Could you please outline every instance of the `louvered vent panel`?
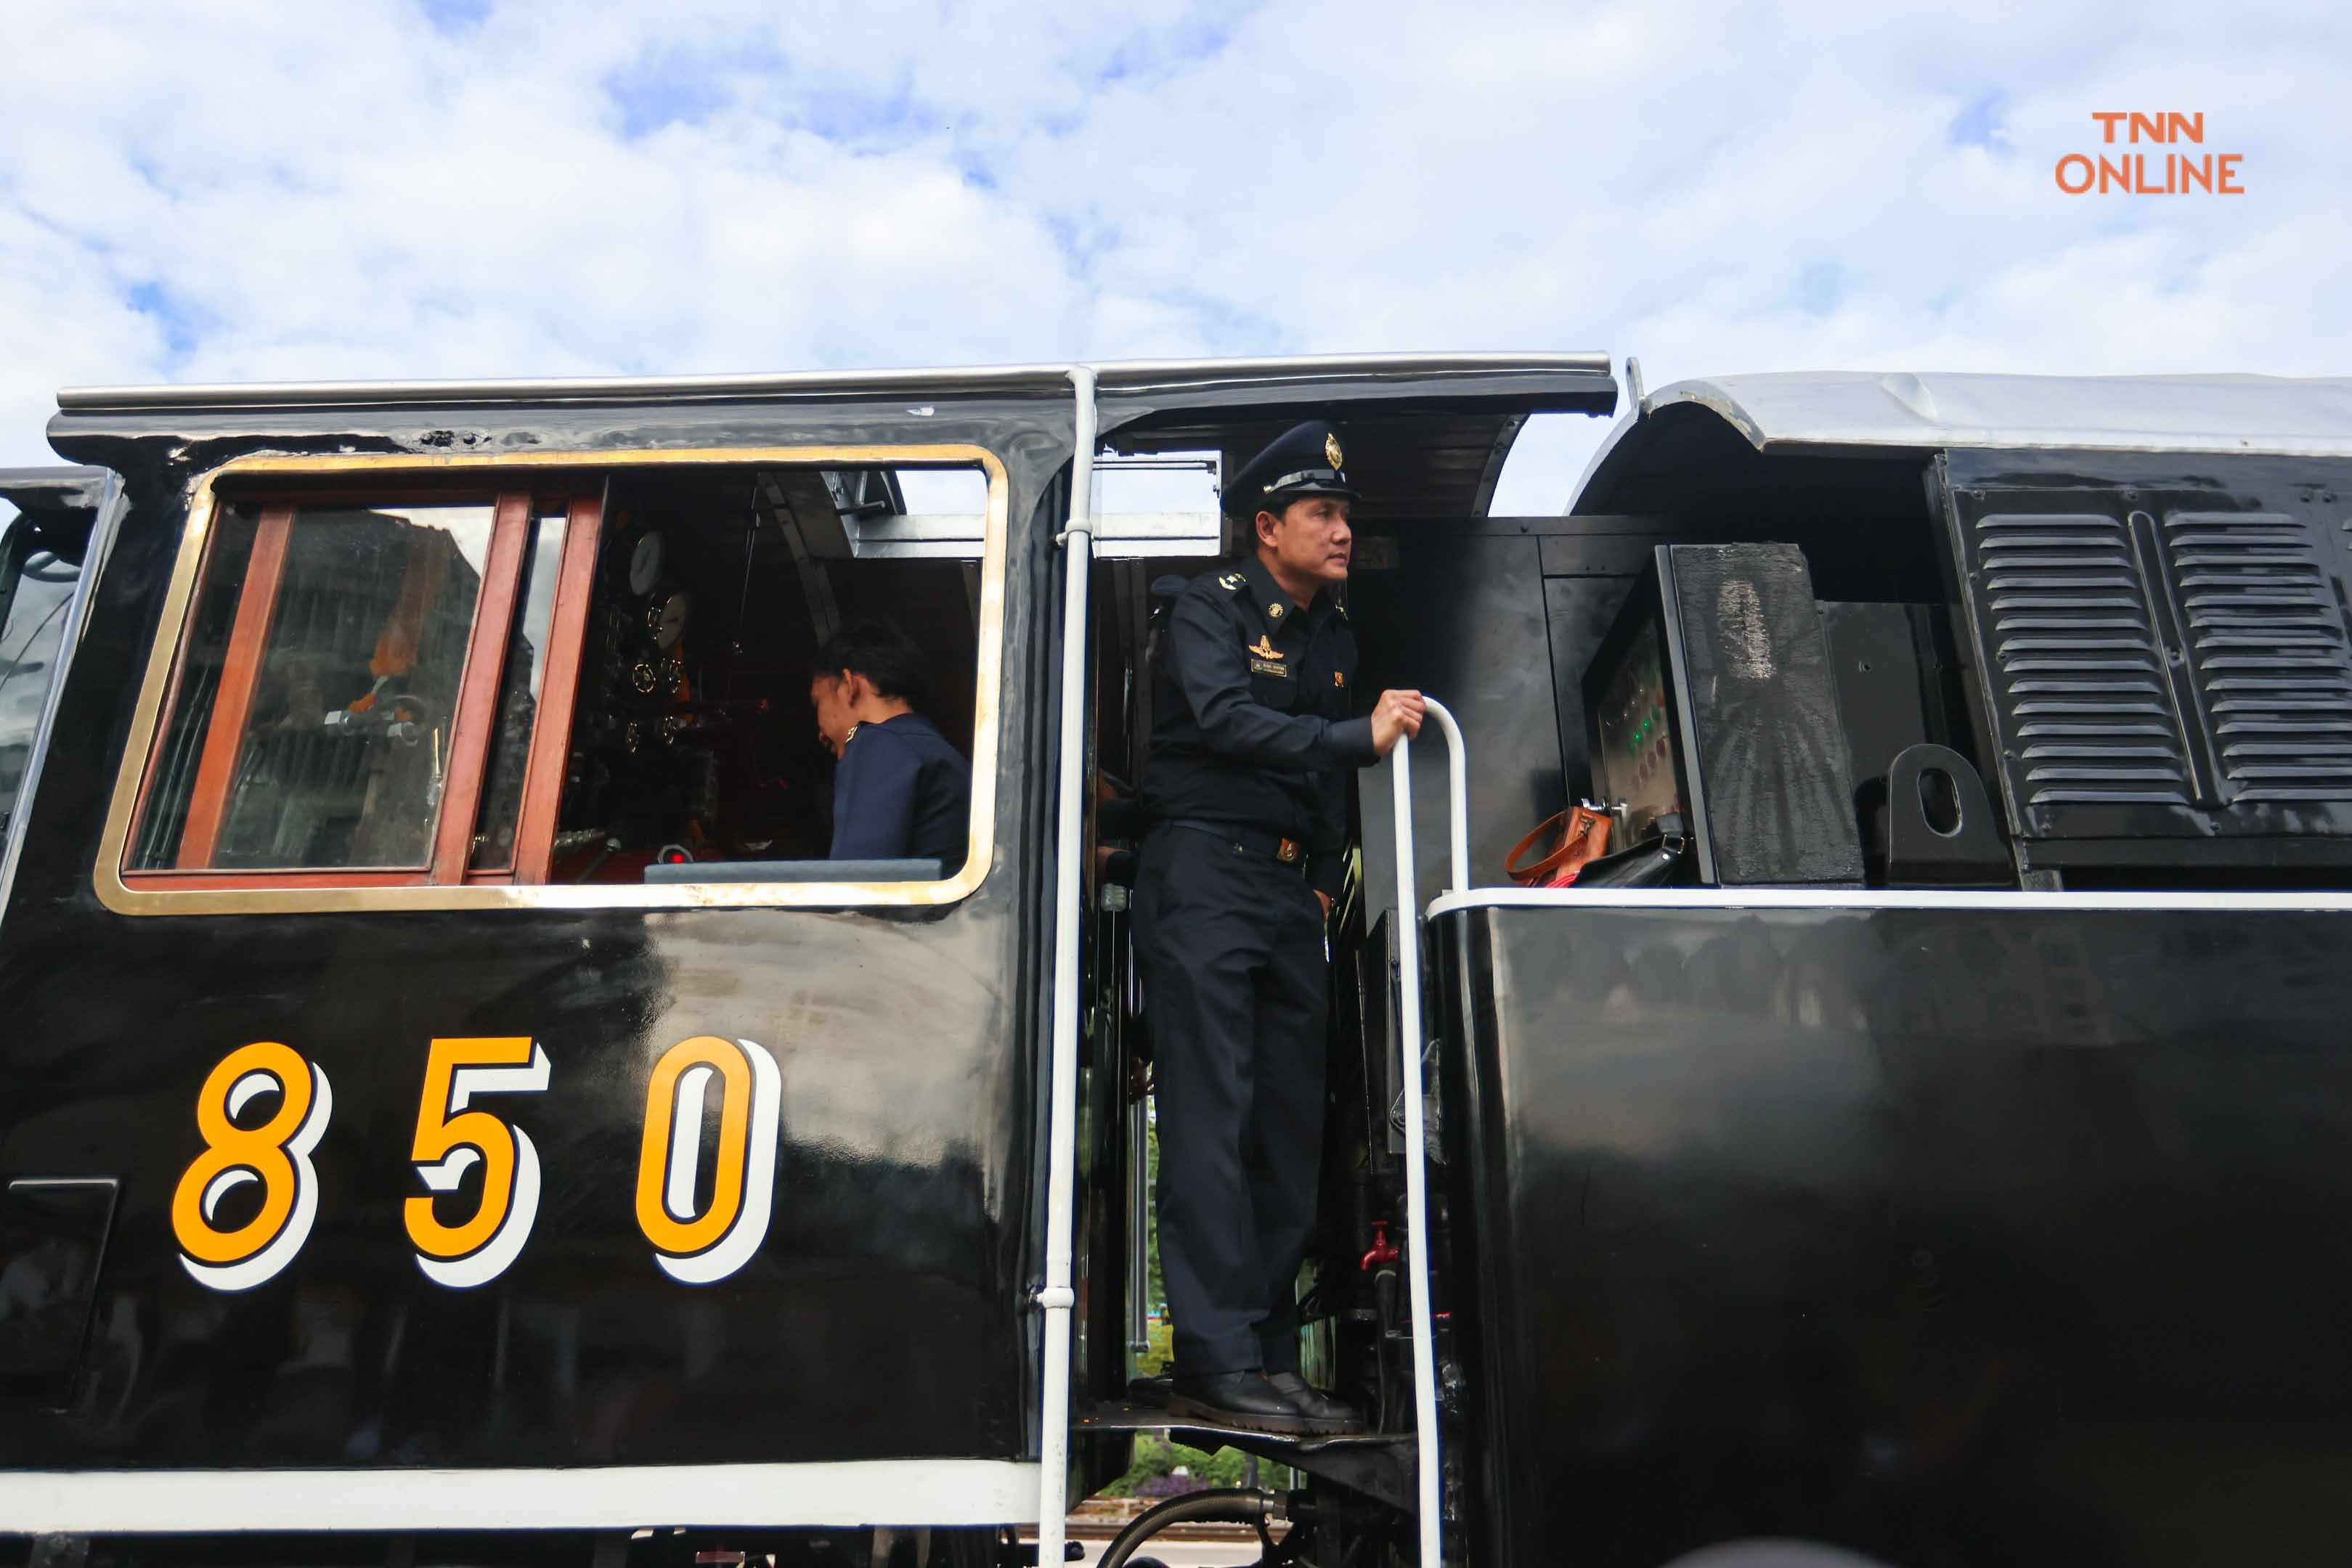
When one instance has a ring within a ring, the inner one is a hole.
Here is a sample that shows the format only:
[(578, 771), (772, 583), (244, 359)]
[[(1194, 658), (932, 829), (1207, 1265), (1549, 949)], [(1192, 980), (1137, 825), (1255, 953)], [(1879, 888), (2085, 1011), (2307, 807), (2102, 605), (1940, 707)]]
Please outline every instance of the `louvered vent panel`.
[(2198, 697), (2210, 727), (2225, 796), (2235, 801), (2352, 800), (2352, 655), (2333, 585), (2300, 518), (2279, 514), (2185, 512), (2167, 513), (2161, 530), (2185, 630)]
[(2169, 695), (2148, 595), (2125, 518), (2110, 515), (1989, 513), (1975, 522), (1979, 580), (2009, 742), (2017, 756), (2010, 769), (2024, 800), (2032, 805), (2095, 802), (2188, 804), (2192, 792), (2188, 747)]

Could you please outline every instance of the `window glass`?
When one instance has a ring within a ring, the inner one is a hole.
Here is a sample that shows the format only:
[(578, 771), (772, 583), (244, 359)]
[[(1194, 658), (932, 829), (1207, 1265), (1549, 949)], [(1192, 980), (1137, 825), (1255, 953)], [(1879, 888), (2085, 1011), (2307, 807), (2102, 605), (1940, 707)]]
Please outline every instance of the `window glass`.
[[(995, 510), (980, 463), (855, 469), (751, 462), (559, 468), (501, 484), (496, 478), (424, 479), (323, 473), (271, 495), (243, 487), (214, 503), (172, 624), (161, 707), (147, 733), (121, 866), (132, 898), (234, 899), (248, 890), (374, 889), (388, 902), (466, 883), (943, 883), (988, 849), (993, 779), (993, 649), (1003, 600), (974, 557)], [(859, 530), (914, 518), (940, 537), (866, 538)]]
[(187, 647), (178, 672), (172, 711), (151, 769), (147, 809), (138, 827), (131, 864), (133, 870), (167, 870), (175, 864), (208, 726), (236, 615), (239, 595), (257, 530), (258, 512), (251, 507), (226, 505), (215, 515), (206, 569), (193, 606)]
[[(988, 476), (975, 468), (911, 468), (845, 471), (782, 467), (615, 475), (608, 492), (550, 873), (556, 883), (634, 883), (704, 879), (782, 883), (844, 879), (842, 861), (865, 867), (852, 880), (938, 880), (955, 874), (973, 837), (971, 769), (979, 715), (981, 569), (929, 538), (905, 551), (859, 548), (856, 529), (880, 528), (879, 497), (895, 486), (909, 517), (956, 521), (976, 541), (988, 504)], [(826, 651), (857, 645), (872, 662), (861, 689), (826, 664)]]
[(79, 570), (26, 538), (21, 518), (0, 526), (0, 833), (5, 831), (15, 810), (47, 690), (54, 678), (68, 612)]
[(566, 534), (566, 520), (562, 502), (541, 507), (523, 556), (518, 595), (521, 605), (502, 671), (497, 726), (491, 735), (482, 807), (468, 868), (478, 871), (507, 870), (514, 865), (516, 829), (520, 819), (530, 742), (548, 663), (548, 641)]
[[(183, 662), (181, 710), (205, 709), (199, 743), (194, 719), (169, 729), (147, 836), (177, 845), (168, 862), (156, 852), (138, 863), (187, 869), (420, 868), (426, 864), (445, 783), (455, 712), (492, 529), (489, 504), (269, 509), (254, 525), (241, 561), (235, 548), (216, 551), (200, 591), (197, 633)], [(233, 613), (221, 607), (230, 581), (238, 581)]]
[(971, 469), (929, 468), (906, 468), (895, 473), (907, 516), (933, 515), (983, 517), (987, 504), (987, 476)]
[(1097, 459), (1094, 497), (1096, 512), (1104, 516), (1163, 513), (1218, 513), (1220, 507), (1221, 456), (1213, 451), (1173, 451), (1126, 456), (1104, 455)]

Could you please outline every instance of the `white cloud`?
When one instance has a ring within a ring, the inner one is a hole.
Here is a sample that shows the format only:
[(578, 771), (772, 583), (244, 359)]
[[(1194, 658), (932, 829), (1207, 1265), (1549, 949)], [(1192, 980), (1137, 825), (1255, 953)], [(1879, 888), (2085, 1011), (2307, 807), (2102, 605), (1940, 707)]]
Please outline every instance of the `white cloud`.
[[(2221, 27), (2189, 3), (2083, 8), (1625, 4), (1433, 8), (1388, 4), (1092, 6), (696, 0), (662, 8), (494, 0), (478, 20), (436, 24), (411, 3), (6, 5), (16, 63), (0, 119), (0, 461), (44, 461), (38, 432), (58, 384), (123, 381), (678, 371), (1348, 349), (1597, 348), (1641, 355), (1652, 387), (1685, 375), (1790, 368), (2346, 371), (2344, 145), (2352, 110), (2352, 23), (2310, 5)], [(2246, 153), (2245, 197), (2069, 199), (2050, 178), (2056, 157), (2094, 144), (2094, 109), (2203, 110), (2211, 147)], [(1532, 425), (1497, 499), (1506, 510), (1557, 510), (1601, 424)]]

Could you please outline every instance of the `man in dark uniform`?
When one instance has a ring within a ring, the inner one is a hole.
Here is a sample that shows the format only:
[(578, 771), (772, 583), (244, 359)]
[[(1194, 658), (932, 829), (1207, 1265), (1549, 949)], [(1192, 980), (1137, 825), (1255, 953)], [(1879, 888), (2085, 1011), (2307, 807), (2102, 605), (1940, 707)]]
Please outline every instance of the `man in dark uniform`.
[(928, 858), (940, 860), (943, 873), (955, 871), (966, 858), (969, 830), (970, 766), (961, 753), (914, 706), (927, 695), (928, 681), (922, 653), (906, 633), (884, 622), (869, 622), (845, 626), (819, 649), (810, 689), (821, 738), (837, 758), (830, 859), (865, 861)]
[(1159, 643), (1151, 752), (1141, 791), (1151, 822), (1136, 866), (1135, 933), (1158, 1072), (1160, 1241), (1176, 1351), (1171, 1412), (1286, 1434), (1348, 1429), (1356, 1416), (1300, 1379), (1295, 1286), (1314, 1218), (1324, 1107), (1328, 915), (1341, 886), (1347, 846), (1349, 770), (1372, 763), (1421, 725), (1419, 693), (1385, 691), (1369, 716), (1353, 716), (1356, 651), (1339, 598), (1350, 561), (1349, 488), (1338, 434), (1328, 423), (1298, 425), (1264, 450), (1226, 486), (1224, 504), (1248, 531), (1248, 554), (1191, 582), (1175, 600)]

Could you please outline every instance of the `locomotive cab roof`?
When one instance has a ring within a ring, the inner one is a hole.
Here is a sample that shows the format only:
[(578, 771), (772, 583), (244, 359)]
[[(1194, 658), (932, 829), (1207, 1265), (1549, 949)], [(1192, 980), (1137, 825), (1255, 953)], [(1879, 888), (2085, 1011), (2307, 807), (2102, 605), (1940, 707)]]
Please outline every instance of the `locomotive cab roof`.
[(1736, 484), (1759, 471), (1757, 457), (1914, 458), (1956, 449), (2156, 453), (2323, 457), (2352, 456), (2352, 378), (2292, 378), (2255, 375), (2066, 376), (1954, 372), (1790, 371), (1681, 380), (1643, 393), (1591, 457), (1568, 510), (1580, 514), (1654, 510), (1679, 487), (1699, 483)]

